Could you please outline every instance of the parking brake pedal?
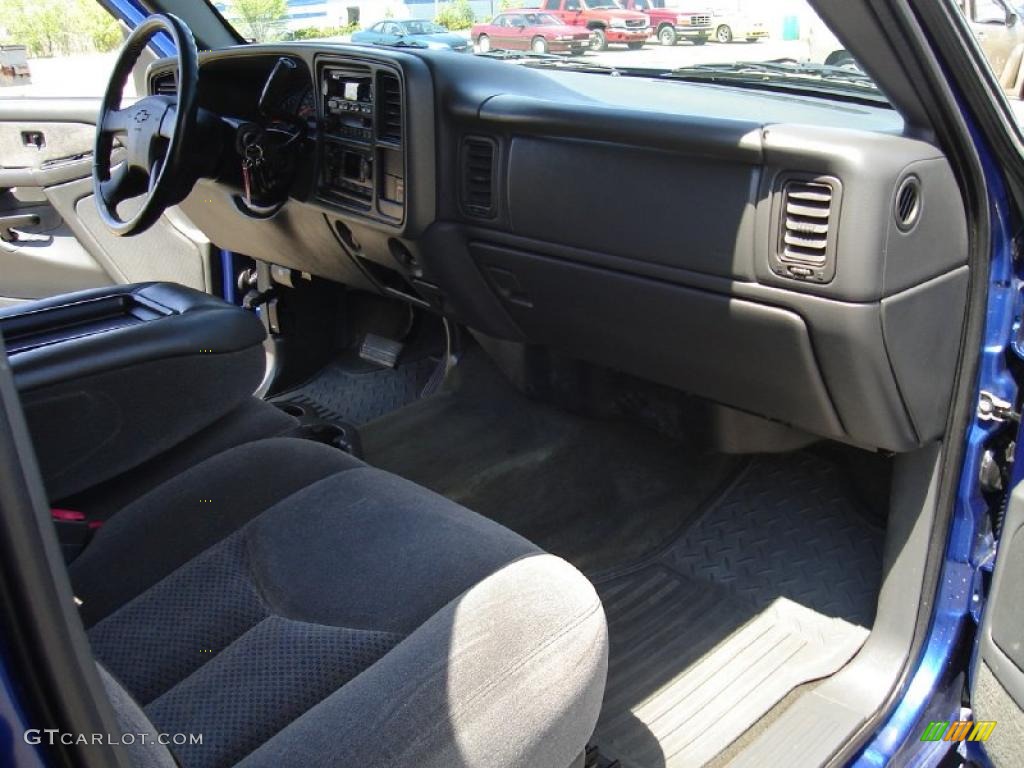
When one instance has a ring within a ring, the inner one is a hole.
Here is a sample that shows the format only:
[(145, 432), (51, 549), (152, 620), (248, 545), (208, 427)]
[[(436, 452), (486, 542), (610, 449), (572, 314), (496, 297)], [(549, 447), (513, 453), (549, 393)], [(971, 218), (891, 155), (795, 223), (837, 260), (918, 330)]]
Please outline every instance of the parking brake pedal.
[(387, 368), (394, 369), (397, 365), (399, 357), (404, 347), (404, 343), (370, 333), (367, 333), (359, 349), (359, 355), (362, 360)]

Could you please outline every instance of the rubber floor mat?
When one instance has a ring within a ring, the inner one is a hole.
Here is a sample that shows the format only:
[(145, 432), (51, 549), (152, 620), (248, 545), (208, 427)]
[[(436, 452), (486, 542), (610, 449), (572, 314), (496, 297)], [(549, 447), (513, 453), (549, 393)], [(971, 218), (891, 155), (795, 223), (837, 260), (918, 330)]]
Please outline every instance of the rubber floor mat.
[(396, 410), (419, 399), (435, 370), (440, 364), (435, 358), (425, 357), (398, 365), (395, 369), (385, 369), (358, 361), (333, 361), (301, 386), (272, 398), (273, 402), (297, 402), (316, 405), (318, 412), (332, 414), (338, 419), (358, 426)]
[(882, 533), (858, 513), (842, 474), (830, 463), (809, 453), (753, 459), (727, 491), (674, 542), (639, 567), (595, 580), (609, 621), (610, 658), (605, 700), (594, 740), (604, 754), (628, 768), (688, 768), (708, 763), (799, 685), (835, 673), (856, 653), (868, 635), (880, 580)]

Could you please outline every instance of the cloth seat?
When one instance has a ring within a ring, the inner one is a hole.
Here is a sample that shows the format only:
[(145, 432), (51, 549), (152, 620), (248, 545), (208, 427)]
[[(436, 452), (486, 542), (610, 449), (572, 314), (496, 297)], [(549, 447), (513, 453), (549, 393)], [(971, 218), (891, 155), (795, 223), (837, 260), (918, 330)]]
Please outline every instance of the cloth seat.
[[(90, 640), (124, 729), (136, 733), (148, 722), (156, 732), (202, 734), (202, 744), (171, 745), (172, 757), (188, 768), (227, 766), (442, 766), (567, 768), (584, 748), (599, 714), (607, 666), (607, 633), (602, 607), (590, 583), (574, 568), (504, 528), (414, 484), (368, 466), (332, 448), (304, 440), (277, 438), (242, 445), (205, 461), (133, 502), (104, 526), (69, 570)], [(151, 765), (174, 764), (165, 746), (133, 746), (135, 761)]]

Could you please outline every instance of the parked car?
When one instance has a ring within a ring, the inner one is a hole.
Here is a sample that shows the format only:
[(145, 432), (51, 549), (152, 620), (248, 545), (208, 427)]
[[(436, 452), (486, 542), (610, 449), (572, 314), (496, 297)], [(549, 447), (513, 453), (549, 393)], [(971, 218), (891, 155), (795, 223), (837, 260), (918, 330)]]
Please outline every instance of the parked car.
[(537, 53), (564, 53), (581, 54), (590, 46), (591, 38), (590, 32), (577, 26), (567, 25), (550, 14), (530, 9), (508, 11), (500, 14), (487, 23), (474, 25), (471, 30), (471, 41), (481, 53), (494, 49), (515, 50), (531, 50)]
[(624, 9), (614, 0), (544, 0), (542, 8), (569, 25), (586, 27), (591, 33), (591, 46), (594, 50), (605, 51), (610, 43), (624, 44), (631, 49), (638, 49), (643, 47), (650, 35), (650, 19), (646, 14)]
[(351, 39), (353, 43), (392, 45), (407, 43), (419, 43), (428, 48), (441, 50), (448, 49), (458, 52), (466, 52), (470, 50), (469, 42), (465, 37), (448, 31), (445, 27), (430, 20), (420, 19), (388, 20), (378, 22), (365, 30), (354, 33)]
[(712, 30), (710, 15), (706, 12), (685, 11), (674, 8), (656, 7), (651, 0), (618, 0), (619, 4), (625, 9), (643, 12), (649, 17), (653, 33), (663, 46), (674, 46), (680, 39), (684, 39), (696, 45), (703, 45), (710, 38)]
[(808, 55), (809, 61), (818, 64), (859, 69), (859, 65), (844, 45), (820, 19), (815, 16), (807, 31)]
[[(980, 45), (994, 73), (1008, 90), (1013, 90), (1013, 85), (1019, 82), (1023, 58), (1020, 51), (1014, 56), (1015, 49), (1024, 45), (1024, 25), (1017, 7), (1003, 0), (959, 0), (958, 4), (975, 38)], [(838, 66), (857, 67), (856, 61), (824, 23), (818, 21), (812, 25), (808, 38), (810, 49), (810, 61)]]
[(769, 31), (764, 19), (759, 16), (742, 12), (731, 12), (719, 9), (713, 12), (711, 22), (715, 39), (721, 43), (730, 43), (741, 40), (749, 42), (756, 42), (769, 37)]
[(19, 85), (26, 85), (31, 84), (31, 75), (26, 56), (26, 47), (22, 45), (0, 45), (0, 86)]
[(1015, 80), (1017, 72), (1020, 68), (1019, 60), (1014, 62), (1014, 72), (1004, 72), (1011, 61), (1014, 49), (1024, 43), (1024, 24), (1016, 7), (1002, 0), (959, 0), (959, 4), (965, 15), (967, 22), (985, 54), (994, 73), (998, 76), (1006, 75), (1009, 80)]

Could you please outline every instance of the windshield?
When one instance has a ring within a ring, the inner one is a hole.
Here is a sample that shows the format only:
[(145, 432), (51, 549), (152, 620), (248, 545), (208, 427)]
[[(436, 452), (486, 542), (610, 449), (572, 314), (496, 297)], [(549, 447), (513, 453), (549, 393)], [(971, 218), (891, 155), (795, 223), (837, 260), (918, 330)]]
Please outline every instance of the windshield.
[(560, 25), (563, 23), (560, 20), (548, 14), (543, 14), (527, 13), (522, 15), (527, 25), (534, 26), (543, 26)]
[(414, 20), (405, 22), (400, 25), (406, 34), (413, 35), (443, 33), (447, 31), (444, 27), (431, 21)]
[[(262, 42), (296, 40), (350, 41), (362, 45), (412, 45), (433, 50), (498, 59), (510, 66), (565, 69), (600, 76), (630, 76), (709, 83), (722, 87), (771, 90), (886, 104), (881, 92), (805, 0), (721, 0), (703, 5), (685, 0), (434, 0), (430, 3), (390, 0), (376, 4), (321, 3), (314, 14), (309, 0), (221, 0), (216, 6), (245, 39)], [(531, 26), (570, 26), (579, 34), (552, 31), (540, 37)]]

